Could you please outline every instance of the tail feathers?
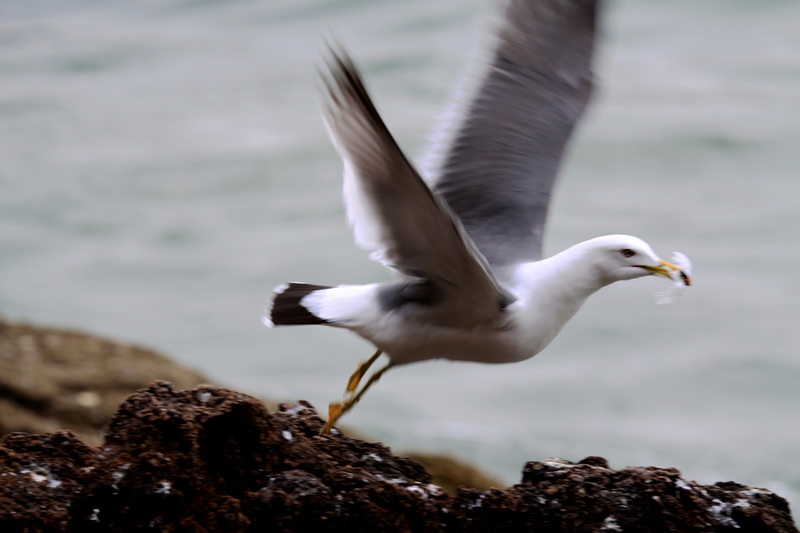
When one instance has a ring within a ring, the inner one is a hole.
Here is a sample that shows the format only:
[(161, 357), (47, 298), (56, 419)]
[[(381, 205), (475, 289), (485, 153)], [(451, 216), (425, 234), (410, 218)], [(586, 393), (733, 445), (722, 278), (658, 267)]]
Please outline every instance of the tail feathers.
[(271, 310), (264, 316), (263, 322), (268, 326), (325, 324), (329, 321), (316, 316), (301, 304), (301, 300), (310, 293), (319, 290), (329, 289), (331, 287), (300, 283), (287, 283), (276, 288)]

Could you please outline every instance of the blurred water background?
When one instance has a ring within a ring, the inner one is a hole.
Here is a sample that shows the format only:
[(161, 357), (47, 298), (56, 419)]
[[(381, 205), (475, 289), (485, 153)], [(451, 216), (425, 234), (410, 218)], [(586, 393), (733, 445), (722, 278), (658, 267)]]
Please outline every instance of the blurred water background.
[[(162, 0), (108, 2), (100, 0), (4, 0), (0, 5), (0, 312), (7, 318), (81, 329), (154, 347), (234, 388), (281, 400), (308, 399), (324, 412), (329, 401), (339, 398), (348, 375), (372, 348), (348, 332), (323, 328), (266, 329), (258, 322), (273, 285), (289, 280), (331, 284), (385, 280), (388, 274), (352, 244), (340, 199), (341, 167), (318, 116), (316, 72), (324, 35), (338, 33), (352, 51), (391, 130), (411, 155), (418, 153), (480, 33), (484, 4), (476, 0), (411, 0), (404, 2), (349, 0)], [(619, 0), (608, 4), (597, 64), (599, 92), (564, 166), (551, 214), (546, 248), (552, 253), (595, 235), (622, 232), (645, 237), (663, 257), (678, 249), (694, 259), (696, 285), (677, 305), (655, 306), (653, 294), (667, 285), (653, 278), (611, 286), (592, 299), (547, 351), (530, 361), (503, 366), (430, 362), (391, 371), (345, 421), (397, 449), (443, 451), (465, 458), (513, 484), (526, 460), (604, 455), (614, 465), (673, 465), (698, 482), (729, 480), (770, 488), (800, 504), (800, 310), (799, 251), (800, 187), (796, 169), (800, 142), (800, 3), (775, 0)]]

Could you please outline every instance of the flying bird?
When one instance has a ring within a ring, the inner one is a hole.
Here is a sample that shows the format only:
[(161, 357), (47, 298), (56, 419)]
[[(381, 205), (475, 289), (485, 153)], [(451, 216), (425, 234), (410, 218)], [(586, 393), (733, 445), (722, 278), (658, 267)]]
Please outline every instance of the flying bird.
[[(542, 258), (543, 231), (553, 185), (565, 147), (592, 94), (592, 59), (599, 6), (596, 0), (511, 0), (505, 9), (482, 72), (472, 79), (471, 90), (462, 90), (446, 115), (446, 122), (433, 147), (434, 167), (426, 182), (395, 141), (370, 98), (359, 71), (345, 51), (330, 48), (325, 83), (324, 117), (331, 138), (344, 164), (344, 199), (356, 243), (396, 274), (394, 281), (361, 285), (324, 286), (293, 282), (277, 287), (263, 323), (269, 326), (317, 324), (349, 329), (378, 347), (373, 357), (360, 364), (348, 382), (343, 403), (331, 403), (324, 435), (389, 368), (432, 359), (494, 363), (525, 361), (544, 349), (592, 293), (614, 282), (654, 275), (667, 278), (677, 285), (690, 285), (688, 265), (665, 262), (642, 239), (625, 235), (606, 235), (582, 242), (548, 258)], [(389, 364), (372, 374), (359, 391), (361, 380), (383, 352)]]

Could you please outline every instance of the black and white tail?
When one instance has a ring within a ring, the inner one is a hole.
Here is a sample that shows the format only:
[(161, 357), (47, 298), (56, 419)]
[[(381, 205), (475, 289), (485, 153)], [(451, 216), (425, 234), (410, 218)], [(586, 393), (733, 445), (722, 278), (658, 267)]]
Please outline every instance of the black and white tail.
[(331, 287), (302, 283), (288, 283), (276, 287), (272, 305), (263, 318), (264, 325), (270, 326), (324, 324), (329, 322), (313, 314), (307, 308), (301, 304), (301, 300), (310, 293), (319, 290), (329, 289)]

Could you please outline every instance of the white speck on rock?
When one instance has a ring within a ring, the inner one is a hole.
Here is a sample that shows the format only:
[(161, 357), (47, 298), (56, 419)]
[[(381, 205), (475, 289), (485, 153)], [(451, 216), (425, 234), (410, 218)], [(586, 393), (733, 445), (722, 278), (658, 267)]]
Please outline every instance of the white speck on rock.
[(288, 430), (283, 430), (281, 434), (284, 439), (289, 442), (293, 442), (293, 437), (292, 433)]
[(427, 498), (430, 496), (437, 497), (445, 494), (442, 488), (434, 484), (428, 484), (424, 485), (416, 484), (406, 487), (406, 490), (412, 493), (417, 494), (423, 498)]
[(541, 462), (548, 466), (559, 468), (573, 468), (579, 465), (570, 463), (562, 459), (558, 458), (551, 458)]
[(114, 472), (112, 474), (112, 478), (113, 482), (112, 485), (112, 489), (118, 490), (118, 484), (124, 477), (127, 471), (130, 467), (130, 463), (125, 463)]
[(197, 397), (198, 401), (202, 403), (207, 403), (213, 396), (214, 395), (210, 392), (208, 391), (198, 392)]
[(92, 521), (100, 522), (99, 516), (100, 510), (96, 508), (92, 510), (92, 514), (89, 516), (89, 520)]
[(444, 490), (439, 486), (434, 484), (427, 484), (425, 487), (429, 494), (430, 494), (437, 497), (445, 494)]
[(423, 498), (427, 499), (428, 495), (427, 493), (422, 487), (414, 485), (415, 486), (409, 486), (405, 488), (408, 492), (416, 494)]
[(284, 411), (283, 412), (290, 416), (295, 416), (301, 412), (309, 408), (301, 404), (297, 404)]
[(676, 487), (682, 489), (690, 491), (694, 489), (687, 483), (682, 479), (678, 478), (675, 483)]
[(615, 517), (608, 515), (602, 525), (600, 531), (619, 532), (623, 531), (622, 527), (619, 525)]
[(259, 492), (265, 492), (269, 493), (273, 489), (275, 482), (276, 477), (270, 477), (266, 485), (259, 489)]
[(19, 475), (27, 475), (31, 480), (35, 482), (40, 483), (47, 481), (48, 488), (56, 488), (62, 485), (62, 481), (56, 479), (49, 473), (45, 475), (32, 471), (28, 469), (24, 469), (19, 472)]
[(739, 499), (731, 505), (733, 506), (731, 507), (737, 507), (742, 509), (746, 509), (750, 507), (750, 503), (745, 499)]
[(28, 473), (29, 477), (34, 481), (38, 483), (40, 483), (46, 480), (47, 476), (28, 471), (28, 472), (23, 471), (23, 473)]
[(733, 519), (731, 514), (732, 510), (732, 505), (725, 503), (718, 499), (712, 499), (712, 505), (708, 508), (713, 517), (718, 523), (739, 529), (740, 525)]
[(476, 500), (470, 502), (466, 505), (467, 509), (473, 509), (482, 507), (483, 500), (485, 499), (485, 494), (481, 494)]
[(158, 486), (155, 491), (156, 494), (163, 494), (167, 495), (171, 493), (171, 486), (172, 486), (171, 482), (167, 481), (160, 481)]
[(361, 456), (360, 460), (372, 460), (378, 462), (383, 462), (383, 460), (380, 456), (376, 454), (371, 452), (372, 453), (365, 454)]
[(408, 483), (407, 479), (400, 477), (390, 478), (381, 474), (375, 474), (375, 478), (386, 483), (395, 484)]
[(742, 494), (746, 495), (748, 497), (752, 497), (750, 498), (760, 495), (769, 495), (773, 494), (772, 492), (764, 489), (755, 488), (751, 488), (753, 489), (742, 491)]

